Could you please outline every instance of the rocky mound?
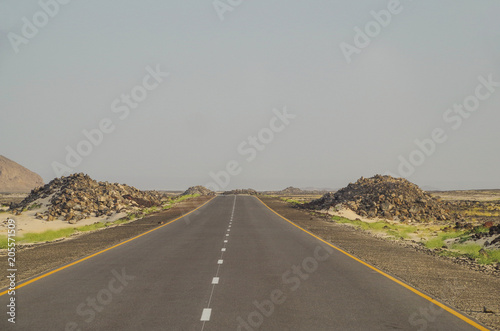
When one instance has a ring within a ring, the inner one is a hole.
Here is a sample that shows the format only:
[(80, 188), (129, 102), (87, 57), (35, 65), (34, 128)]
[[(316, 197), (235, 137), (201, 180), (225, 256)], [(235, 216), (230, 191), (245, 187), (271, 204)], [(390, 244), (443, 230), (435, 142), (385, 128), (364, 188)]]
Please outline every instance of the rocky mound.
[(252, 189), (234, 189), (236, 190), (227, 191), (223, 192), (223, 195), (241, 195), (239, 194), (246, 195), (258, 195), (258, 193), (256, 190)]
[(305, 191), (299, 188), (297, 188), (290, 186), (276, 193), (279, 193), (277, 194), (290, 195), (296, 195), (305, 194), (309, 193), (309, 191)]
[(314, 194), (315, 195), (320, 194), (328, 192), (324, 190), (313, 189), (309, 190), (310, 189), (302, 189), (290, 186), (280, 191), (274, 192), (273, 191), (274, 194), (283, 195), (291, 195), (289, 196), (296, 195), (310, 195)]
[(216, 194), (216, 193), (207, 188), (203, 186), (192, 186), (194, 187), (189, 187), (186, 191), (181, 194), (181, 196), (188, 195), (195, 195), (208, 196), (212, 196)]
[(377, 175), (371, 178), (365, 178), (361, 177), (355, 184), (351, 183), (346, 187), (334, 193), (328, 193), (304, 206), (308, 208), (328, 210), (338, 210), (345, 207), (351, 209), (359, 215), (372, 218), (378, 217), (403, 221), (408, 220), (423, 222), (436, 220), (443, 221), (458, 217), (450, 204), (442, 202), (438, 199), (432, 197), (427, 193), (422, 190), (416, 185), (402, 178), (395, 178), (388, 176)]
[(65, 177), (57, 178), (45, 185), (32, 190), (29, 196), (20, 203), (11, 205), (11, 209), (16, 212), (21, 212), (26, 209), (40, 208), (40, 212), (36, 214), (37, 218), (50, 221), (57, 218), (74, 223), (79, 220), (94, 216), (110, 216), (117, 212), (130, 212), (145, 207), (157, 206), (161, 204), (162, 195), (158, 192), (142, 191), (130, 186), (122, 184), (103, 182), (98, 182), (92, 179), (87, 175), (81, 173), (72, 175)]
[(9, 159), (0, 155), (0, 192), (9, 193), (25, 193), (29, 192), (33, 189), (44, 184), (42, 178), (37, 174)]

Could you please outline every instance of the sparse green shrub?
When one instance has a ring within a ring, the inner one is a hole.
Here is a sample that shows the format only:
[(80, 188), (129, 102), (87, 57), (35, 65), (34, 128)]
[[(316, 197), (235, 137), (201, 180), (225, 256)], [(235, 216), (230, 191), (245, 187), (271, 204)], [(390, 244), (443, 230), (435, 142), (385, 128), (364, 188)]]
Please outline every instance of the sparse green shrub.
[(500, 250), (492, 250), (484, 249), (481, 245), (468, 243), (470, 244), (453, 244), (451, 248), (456, 251), (457, 251), (462, 255), (468, 256), (469, 258), (476, 259), (478, 263), (483, 264), (487, 264), (496, 263), (500, 262)]
[(194, 194), (192, 195), (186, 195), (178, 196), (169, 201), (162, 206), (162, 209), (165, 210), (170, 209), (175, 204), (191, 198), (194, 198), (200, 196), (199, 194)]
[(34, 203), (28, 207), (27, 210), (32, 210), (40, 208), (42, 206), (41, 203)]
[(390, 236), (397, 238), (408, 238), (410, 233), (413, 233), (417, 231), (417, 227), (408, 225), (400, 224), (394, 224), (384, 221), (369, 222), (365, 222), (360, 220), (351, 220), (343, 217), (337, 216), (332, 216), (332, 219), (340, 223), (345, 223), (353, 225), (364, 230), (368, 230), (381, 232), (385, 233)]
[(288, 203), (297, 204), (303, 204), (304, 202), (305, 201), (301, 201), (294, 199), (290, 198), (286, 198), (282, 197), (279, 199)]
[[(176, 203), (199, 196), (200, 195), (190, 195), (180, 196), (170, 201), (167, 206), (147, 208), (136, 213), (131, 213), (121, 219), (111, 222), (99, 222), (74, 228), (65, 228), (57, 230), (49, 230), (39, 233), (27, 233), (17, 236), (16, 240), (16, 244), (36, 243), (56, 240), (56, 239), (68, 237), (76, 233), (81, 232), (95, 231), (96, 230), (114, 225), (123, 224), (150, 213), (170, 208)], [(0, 249), (4, 249), (8, 247), (8, 241), (7, 236), (0, 236)], [(31, 209), (39, 208), (41, 204), (34, 204), (28, 208)]]

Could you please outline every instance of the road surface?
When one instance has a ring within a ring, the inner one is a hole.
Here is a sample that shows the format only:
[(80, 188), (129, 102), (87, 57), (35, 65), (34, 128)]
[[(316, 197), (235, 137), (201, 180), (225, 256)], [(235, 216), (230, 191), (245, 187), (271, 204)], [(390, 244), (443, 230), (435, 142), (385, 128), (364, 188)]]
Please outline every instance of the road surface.
[(453, 313), (438, 307), (422, 296), (299, 229), (274, 213), (254, 196), (219, 196), (189, 215), (165, 225), (147, 234), (32, 282), (16, 291), (16, 324), (8, 323), (7, 306), (11, 295), (0, 296), (0, 305), (4, 310), (0, 324), (0, 330), (394, 330), (478, 330), (474, 326)]

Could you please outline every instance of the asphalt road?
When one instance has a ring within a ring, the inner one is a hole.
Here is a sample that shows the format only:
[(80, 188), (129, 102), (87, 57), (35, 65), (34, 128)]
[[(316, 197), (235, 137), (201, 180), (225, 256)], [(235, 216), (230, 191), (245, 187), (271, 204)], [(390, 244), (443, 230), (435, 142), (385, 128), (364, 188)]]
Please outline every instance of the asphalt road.
[(387, 277), (318, 240), (276, 215), (257, 199), (249, 196), (219, 196), (189, 215), (138, 238), (35, 281), (16, 291), (16, 324), (8, 323), (7, 306), (10, 295), (0, 296), (0, 305), (5, 312), (1, 314), (0, 330), (310, 330), (476, 330), (476, 328)]

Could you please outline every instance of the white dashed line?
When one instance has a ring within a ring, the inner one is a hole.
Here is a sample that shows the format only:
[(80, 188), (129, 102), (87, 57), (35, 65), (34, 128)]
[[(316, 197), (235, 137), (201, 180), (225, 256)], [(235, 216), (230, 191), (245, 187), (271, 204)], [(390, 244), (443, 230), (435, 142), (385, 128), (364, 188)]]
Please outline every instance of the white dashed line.
[(211, 312), (212, 309), (208, 308), (204, 308), (206, 309), (203, 309), (202, 315), (200, 321), (208, 321), (210, 320)]
[[(219, 278), (218, 276), (220, 268), (223, 263), (223, 259), (222, 258), (224, 253), (221, 253), (221, 259), (218, 260), (218, 266), (215, 277), (213, 277), (212, 282), (212, 287), (210, 295), (208, 302), (207, 307), (210, 307), (213, 294), (214, 293), (215, 285), (219, 284)], [(210, 321), (211, 313), (212, 309), (210, 308), (204, 308), (202, 314), (200, 321), (204, 322), (203, 323), (201, 329), (201, 331), (203, 331), (205, 326), (205, 322)], [(236, 197), (235, 195), (231, 216), (231, 217), (227, 231), (230, 232), (231, 225), (233, 218), (234, 213), (235, 209)], [(222, 249), (221, 247), (221, 252), (225, 252), (226, 248), (224, 246)], [(228, 239), (224, 239), (224, 244), (228, 243)], [(230, 236), (227, 232), (225, 238), (226, 237)]]

